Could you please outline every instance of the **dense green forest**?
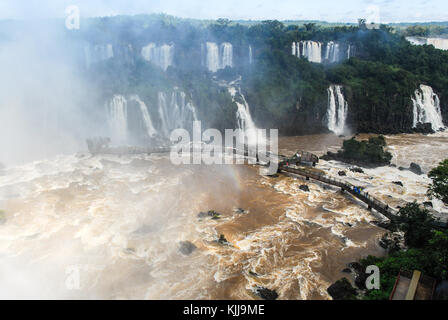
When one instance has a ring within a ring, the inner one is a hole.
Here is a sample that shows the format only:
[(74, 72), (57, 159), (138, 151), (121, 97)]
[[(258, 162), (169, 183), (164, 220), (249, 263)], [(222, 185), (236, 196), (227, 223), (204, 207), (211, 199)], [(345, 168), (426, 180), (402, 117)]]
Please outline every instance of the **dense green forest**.
[[(179, 87), (186, 91), (197, 106), (202, 120), (210, 127), (223, 128), (234, 127), (236, 107), (226, 90), (213, 80), (242, 78), (242, 90), (246, 97), (256, 124), (263, 128), (280, 128), (280, 134), (301, 134), (327, 131), (326, 116), (328, 101), (327, 89), (331, 83), (344, 85), (344, 92), (349, 106), (348, 125), (353, 133), (362, 132), (390, 133), (411, 132), (413, 119), (411, 98), (420, 84), (430, 85), (440, 98), (443, 117), (447, 120), (448, 80), (448, 52), (427, 45), (419, 46), (412, 45), (403, 37), (413, 31), (400, 32), (389, 26), (383, 25), (378, 29), (371, 30), (362, 25), (327, 25), (312, 23), (295, 24), (272, 21), (244, 24), (222, 19), (215, 21), (186, 20), (164, 15), (156, 16), (143, 16), (124, 16), (88, 19), (85, 23), (88, 27), (75, 32), (67, 32), (67, 36), (73, 39), (94, 44), (112, 43), (116, 47), (133, 45), (135, 58), (132, 64), (116, 57), (99, 63), (89, 70), (88, 77), (106, 97), (116, 93), (136, 93), (148, 100), (154, 100), (156, 91)], [(303, 40), (336, 41), (353, 45), (354, 54), (350, 59), (333, 64), (317, 64), (291, 54), (291, 42)], [(233, 44), (233, 67), (211, 73), (205, 67), (203, 61), (203, 44), (208, 41), (229, 42)], [(174, 64), (165, 72), (143, 60), (139, 52), (148, 42), (175, 43)], [(253, 63), (249, 64), (248, 49), (250, 44), (253, 54)]]

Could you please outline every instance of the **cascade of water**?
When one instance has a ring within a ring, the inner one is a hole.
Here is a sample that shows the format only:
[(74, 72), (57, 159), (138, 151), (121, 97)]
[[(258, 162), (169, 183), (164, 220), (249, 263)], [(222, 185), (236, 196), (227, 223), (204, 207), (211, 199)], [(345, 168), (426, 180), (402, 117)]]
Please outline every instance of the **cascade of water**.
[(440, 106), (440, 102), (439, 97), (435, 94), (430, 86), (420, 85), (420, 88), (415, 91), (415, 98), (412, 98), (413, 104), (413, 126), (416, 127), (417, 123), (431, 123), (432, 129), (436, 131), (444, 127)]
[[(301, 41), (299, 45), (296, 45), (296, 49), (295, 49), (297, 56), (304, 57), (306, 57), (310, 62), (321, 63), (322, 61), (322, 43), (314, 41)], [(302, 50), (300, 50), (300, 46), (302, 47)], [(294, 51), (294, 46), (293, 49)]]
[(166, 71), (168, 67), (173, 65), (174, 49), (174, 44), (169, 45), (165, 44), (158, 46), (154, 43), (150, 43), (141, 49), (141, 54), (144, 59), (153, 63), (161, 68)]
[(90, 45), (86, 45), (84, 48), (85, 62), (87, 68), (90, 68), (91, 65), (98, 62), (109, 59), (114, 57), (114, 52), (112, 44), (104, 44), (106, 45), (100, 44), (102, 45), (94, 45), (92, 49)]
[(175, 88), (171, 95), (171, 99), (169, 105), (166, 93), (162, 92), (158, 92), (158, 110), (161, 121), (161, 129), (164, 136), (168, 137), (171, 131), (178, 128), (188, 128), (192, 126), (193, 121), (198, 120), (195, 107), (192, 102), (187, 102), (185, 93), (176, 89)]
[(236, 117), (237, 117), (238, 129), (241, 129), (246, 135), (248, 140), (248, 144), (252, 145), (257, 143), (257, 128), (253, 120), (251, 115), (249, 106), (239, 86), (231, 85), (228, 89), (233, 101), (237, 106), (237, 110)]
[(350, 59), (351, 57), (351, 44), (348, 44), (347, 51), (347, 59)]
[(122, 143), (126, 142), (127, 138), (128, 125), (127, 124), (127, 102), (125, 98), (121, 95), (114, 95), (113, 97), (107, 105), (109, 126), (111, 131), (113, 141), (117, 143)]
[(340, 54), (339, 43), (333, 42), (335, 41), (331, 41), (326, 44), (325, 56), (325, 60), (330, 63), (334, 63), (339, 61), (340, 59)]
[[(206, 42), (206, 59), (205, 63), (208, 70), (212, 72), (216, 72), (220, 69), (223, 69), (227, 67), (233, 67), (233, 47), (231, 43), (225, 42), (219, 46), (213, 42)], [(250, 59), (252, 59), (251, 56), (252, 49), (250, 46)]]
[(252, 64), (253, 62), (253, 56), (252, 47), (253, 46), (249, 45), (249, 64)]
[(433, 45), (436, 49), (447, 50), (448, 50), (448, 39), (442, 38), (428, 38), (425, 42), (429, 45)]
[(231, 44), (227, 42), (221, 44), (221, 51), (222, 53), (221, 58), (222, 56), (221, 63), (221, 69), (228, 67), (232, 68), (233, 66), (233, 48), (232, 44)]
[(328, 125), (328, 129), (338, 135), (343, 134), (345, 130), (345, 126), (348, 110), (348, 104), (345, 100), (344, 96), (342, 92), (342, 87), (339, 85), (331, 85), (328, 89), (328, 106), (327, 115)]
[(217, 72), (220, 67), (219, 51), (218, 46), (216, 43), (212, 42), (207, 42), (206, 45), (206, 61), (207, 69), (212, 72)]
[(132, 101), (136, 101), (139, 106), (143, 121), (145, 125), (148, 137), (152, 137), (154, 136), (158, 133), (157, 132), (154, 127), (147, 107), (145, 103), (142, 101), (138, 95), (132, 95), (128, 98)]
[(297, 50), (297, 46), (295, 42), (293, 42), (292, 45), (292, 55), (297, 56), (298, 56)]

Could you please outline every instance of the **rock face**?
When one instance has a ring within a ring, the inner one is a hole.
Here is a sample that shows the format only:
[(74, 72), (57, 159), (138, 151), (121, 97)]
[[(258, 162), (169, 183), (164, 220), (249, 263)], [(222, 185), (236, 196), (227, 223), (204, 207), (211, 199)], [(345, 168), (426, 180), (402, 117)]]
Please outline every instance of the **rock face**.
[(179, 244), (179, 252), (183, 254), (184, 255), (190, 255), (197, 247), (192, 243), (188, 241), (181, 241)]
[(343, 278), (337, 281), (328, 288), (327, 291), (334, 300), (349, 300), (354, 299), (357, 293), (356, 289), (351, 285), (347, 278)]
[(306, 185), (302, 185), (298, 188), (301, 190), (305, 192), (310, 192), (310, 190), (308, 186)]
[(430, 123), (423, 123), (419, 122), (413, 130), (416, 133), (426, 134), (430, 134), (435, 133), (435, 132), (432, 127), (432, 124)]
[(340, 176), (346, 176), (346, 172), (344, 171), (339, 171), (338, 174)]
[(258, 287), (255, 288), (254, 293), (261, 298), (265, 300), (274, 300), (278, 298), (278, 295), (276, 291), (275, 290), (271, 290), (267, 288), (258, 286)]

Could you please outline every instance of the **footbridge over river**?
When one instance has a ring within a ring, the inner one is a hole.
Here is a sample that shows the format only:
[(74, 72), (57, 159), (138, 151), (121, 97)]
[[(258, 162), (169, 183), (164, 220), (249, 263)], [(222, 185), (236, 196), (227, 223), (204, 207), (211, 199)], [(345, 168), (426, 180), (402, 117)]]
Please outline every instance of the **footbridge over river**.
[[(286, 173), (300, 176), (308, 180), (312, 179), (339, 188), (343, 192), (347, 192), (357, 199), (363, 202), (367, 205), (369, 210), (373, 209), (390, 220), (396, 220), (398, 217), (398, 211), (374, 197), (363, 191), (358, 187), (344, 180), (331, 177), (312, 168), (319, 161), (319, 157), (305, 151), (299, 151), (291, 158), (269, 152), (259, 152), (246, 146), (245, 150), (240, 150), (236, 148), (224, 148), (222, 156), (236, 155), (243, 158), (252, 161), (248, 163), (268, 166), (273, 162), (278, 164), (278, 173)], [(164, 146), (156, 147), (126, 147), (108, 148), (109, 139), (103, 138), (98, 141), (87, 140), (89, 151), (93, 154), (103, 153), (116, 154), (136, 154), (143, 153), (147, 154), (168, 153), (172, 152), (171, 147)], [(435, 226), (441, 228), (447, 228), (448, 224), (446, 220), (442, 221), (437, 221)], [(204, 143), (196, 151), (203, 152)], [(438, 212), (432, 212), (434, 216), (437, 216)]]
[[(328, 176), (324, 174), (320, 174), (316, 171), (291, 165), (281, 164), (280, 162), (278, 170), (280, 172), (284, 172), (305, 177), (306, 181), (312, 179), (340, 188), (342, 192), (346, 192), (358, 199), (367, 204), (369, 210), (375, 210), (392, 221), (399, 219), (398, 211), (386, 204), (365, 192), (360, 190), (360, 188), (353, 185), (346, 181)], [(434, 226), (438, 228), (448, 228), (448, 224), (446, 220), (435, 221)], [(437, 217), (439, 212), (431, 212), (433, 216)]]

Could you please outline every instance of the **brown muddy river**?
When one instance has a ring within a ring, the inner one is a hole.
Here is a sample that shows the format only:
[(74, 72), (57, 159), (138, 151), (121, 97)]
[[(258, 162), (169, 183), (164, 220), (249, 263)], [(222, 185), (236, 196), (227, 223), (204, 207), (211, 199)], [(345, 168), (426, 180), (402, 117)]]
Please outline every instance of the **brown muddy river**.
[[(288, 176), (266, 177), (259, 175), (258, 168), (246, 165), (200, 166), (173, 166), (166, 157), (144, 156), (94, 156), (78, 154), (61, 156), (5, 169), (0, 176), (0, 208), (5, 212), (6, 222), (0, 226), (0, 298), (121, 299), (258, 299), (252, 292), (257, 285), (277, 290), (280, 299), (331, 299), (325, 290), (330, 284), (344, 275), (341, 271), (349, 263), (369, 254), (380, 255), (384, 253), (377, 243), (384, 231), (371, 223), (376, 219), (363, 204), (331, 187)], [(364, 169), (365, 173), (353, 173), (342, 163), (320, 161), (317, 167), (336, 177), (341, 169), (347, 172), (346, 180), (363, 186), (371, 193), (394, 207), (406, 201), (426, 201), (425, 194), (429, 179), (424, 175), (420, 176), (391, 167)], [(438, 133), (430, 136), (406, 135), (386, 137), (396, 165), (408, 167), (410, 162), (418, 162), (426, 173), (448, 154), (448, 133)], [(288, 154), (301, 149), (321, 154), (339, 147), (343, 140), (333, 135), (280, 138), (279, 153)], [(179, 253), (179, 241), (191, 241), (197, 248), (190, 256)], [(200, 211), (214, 210), (222, 214), (219, 220), (197, 218)], [(433, 206), (443, 212), (448, 212), (447, 208), (433, 199)], [(230, 245), (221, 245), (216, 241), (222, 233)], [(310, 192), (301, 191), (300, 185), (308, 185)], [(403, 188), (391, 182), (398, 180), (403, 182)]]

